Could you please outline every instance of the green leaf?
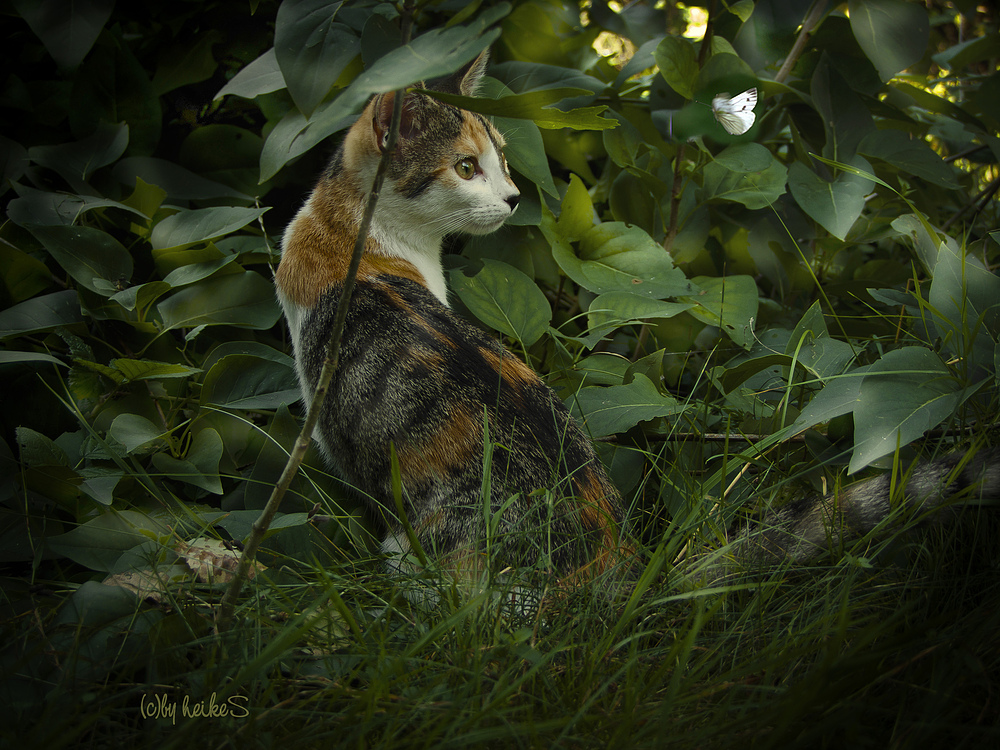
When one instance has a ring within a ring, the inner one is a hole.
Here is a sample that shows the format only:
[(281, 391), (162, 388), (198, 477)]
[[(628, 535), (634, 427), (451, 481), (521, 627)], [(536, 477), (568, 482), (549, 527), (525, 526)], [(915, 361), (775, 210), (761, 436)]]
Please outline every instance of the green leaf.
[(169, 48), (165, 49), (152, 80), (152, 88), (158, 96), (184, 86), (205, 81), (214, 76), (217, 66), (212, 50), (215, 45), (225, 40), (225, 36), (218, 29), (211, 29), (201, 34), (194, 43), (189, 39), (185, 39), (179, 48)]
[(590, 331), (594, 333), (600, 332), (607, 333), (609, 328), (616, 328), (627, 324), (644, 322), (653, 319), (665, 319), (670, 318), (693, 307), (693, 303), (666, 302), (634, 294), (630, 292), (613, 291), (597, 296), (590, 304), (588, 311), (588, 322)]
[(60, 67), (69, 70), (75, 69), (88, 53), (111, 14), (115, 0), (75, 0), (68, 9), (65, 0), (15, 0), (14, 5), (17, 11), (43, 43), (46, 49)]
[(751, 209), (759, 209), (772, 205), (785, 191), (787, 168), (771, 155), (768, 165), (764, 169), (753, 171), (734, 171), (727, 166), (725, 161), (714, 160), (704, 167), (703, 200), (717, 198), (740, 203)]
[(729, 48), (723, 51), (717, 51), (707, 60), (698, 73), (695, 85), (695, 91), (708, 93), (710, 98), (719, 93), (737, 94), (757, 84), (757, 80), (752, 68)]
[(186, 377), (201, 372), (200, 369), (172, 363), (120, 358), (111, 360), (110, 367), (122, 373), (126, 382), (151, 379), (165, 379)]
[(127, 185), (133, 185), (140, 179), (147, 184), (156, 186), (164, 190), (169, 201), (205, 200), (224, 198), (250, 202), (252, 198), (236, 189), (200, 176), (175, 163), (152, 157), (130, 157), (117, 162), (113, 171), (115, 177), (121, 182)]
[(144, 446), (165, 436), (168, 431), (157, 426), (147, 419), (137, 414), (126, 413), (116, 416), (107, 432), (109, 436), (124, 446), (127, 453), (132, 453)]
[(50, 146), (37, 146), (27, 150), (31, 160), (58, 173), (72, 185), (76, 185), (86, 181), (95, 170), (114, 162), (124, 153), (129, 141), (129, 129), (127, 123), (111, 124), (102, 121), (93, 134), (77, 142)]
[(71, 465), (67, 453), (48, 437), (26, 426), (18, 426), (15, 431), (19, 454), (21, 462), (27, 466), (36, 467), (58, 466), (67, 467)]
[(294, 369), (288, 362), (275, 361), (247, 354), (231, 354), (222, 357), (212, 365), (205, 377), (200, 398), (201, 403), (240, 409), (276, 409), (282, 405), (296, 403), (301, 397)]
[(624, 432), (640, 422), (680, 413), (686, 409), (685, 405), (668, 395), (661, 394), (649, 378), (637, 372), (632, 382), (626, 385), (605, 387), (597, 386), (583, 388), (576, 394), (573, 411), (582, 422), (587, 432), (594, 438)]
[(214, 494), (222, 494), (223, 490), (219, 470), (219, 464), (224, 451), (223, 441), (218, 432), (210, 427), (197, 432), (185, 459), (178, 459), (165, 453), (154, 454), (152, 460), (155, 467), (165, 475), (203, 489)]
[(682, 302), (694, 303), (689, 313), (702, 322), (721, 328), (735, 342), (748, 349), (754, 342), (753, 329), (758, 307), (758, 290), (753, 278), (748, 276), (736, 275), (722, 278), (696, 277), (692, 281), (701, 290), (696, 296), (682, 296), (677, 299)]
[(269, 329), (277, 323), (281, 313), (274, 295), (273, 285), (254, 271), (240, 274), (227, 275), (188, 286), (156, 305), (166, 329), (181, 328), (192, 328), (203, 325), (230, 325), (254, 329)]
[(210, 277), (221, 269), (237, 261), (239, 256), (233, 255), (229, 255), (213, 260), (186, 264), (174, 269), (164, 277), (163, 282), (172, 288), (176, 288), (189, 285)]
[(131, 311), (136, 310), (142, 315), (153, 302), (171, 289), (171, 285), (162, 281), (153, 281), (145, 284), (130, 287), (112, 295), (109, 299), (119, 304), (126, 310)]
[(113, 35), (107, 35), (101, 39), (75, 75), (70, 103), (70, 123), (74, 133), (92, 133), (102, 122), (113, 123), (127, 122), (129, 127), (129, 150), (131, 154), (152, 153), (159, 144), (163, 112), (159, 100), (143, 67), (123, 40)]
[(596, 217), (592, 201), (588, 191), (580, 178), (575, 174), (570, 174), (570, 181), (562, 201), (560, 214), (557, 223), (557, 229), (562, 237), (570, 241), (577, 241), (595, 226)]
[(941, 243), (928, 296), (938, 326), (946, 331), (947, 349), (969, 359), (971, 363), (987, 369), (991, 367), (995, 345), (992, 338), (1000, 334), (1000, 277), (988, 270), (975, 255), (966, 255), (949, 243)]
[(67, 290), (27, 300), (0, 312), (0, 339), (48, 330), (62, 326), (69, 326), (83, 320), (77, 291)]
[[(789, 189), (798, 204), (806, 213), (839, 239), (844, 240), (864, 208), (866, 195), (873, 189), (873, 182), (850, 172), (843, 172), (831, 184), (800, 162), (794, 162), (789, 169), (788, 178)], [(856, 168), (870, 171), (871, 167), (863, 158), (854, 156), (850, 163)]]
[[(559, 193), (553, 180), (543, 140), (537, 125), (531, 122), (495, 117), (494, 124), (504, 135), (506, 142), (504, 154), (511, 168), (518, 173), (528, 178), (552, 197), (558, 197)], [(524, 197), (516, 213), (508, 220), (508, 224), (518, 224), (526, 219), (520, 215), (524, 204)], [(533, 225), (537, 223), (537, 219), (529, 223)]]
[(662, 76), (673, 89), (684, 98), (689, 100), (694, 98), (693, 84), (697, 78), (698, 72), (697, 55), (690, 40), (668, 35), (660, 42), (655, 51), (654, 58)]
[(860, 395), (854, 410), (855, 446), (848, 471), (853, 473), (881, 457), (892, 453), (898, 445), (906, 445), (950, 417), (962, 399), (963, 389), (937, 354), (923, 347), (906, 347), (887, 353), (871, 365), (861, 385)]
[(9, 203), (7, 216), (15, 223), (26, 228), (56, 224), (61, 225), (71, 225), (85, 212), (104, 207), (116, 207), (137, 215), (144, 219), (148, 218), (139, 211), (121, 202), (106, 199), (62, 193), (47, 192), (20, 185), (14, 185), (19, 197)]
[(356, 119), (358, 110), (375, 93), (386, 93), (407, 87), (417, 82), (442, 77), (456, 71), (488, 47), (500, 35), (497, 29), (484, 33), (487, 28), (510, 11), (508, 3), (501, 3), (485, 12), (468, 26), (431, 30), (419, 36), (409, 44), (394, 50), (379, 58), (333, 101), (317, 108), (308, 121), (299, 113), (291, 113), (268, 135), (261, 157), (261, 181), (269, 179), (291, 159), (312, 148), (333, 133), (349, 125)]
[(342, 0), (286, 0), (279, 5), (275, 26), (274, 48), (277, 62), (289, 92), (298, 109), (308, 116), (325, 97), (348, 64), (360, 54), (360, 39), (348, 26), (335, 20), (337, 13), (343, 4)]
[(760, 144), (754, 143), (747, 143), (743, 144), (734, 144), (727, 147), (713, 158), (713, 161), (731, 171), (740, 173), (759, 172), (764, 171), (770, 167), (774, 159), (770, 151)]
[(816, 67), (811, 80), (811, 91), (815, 108), (821, 116), (826, 137), (822, 152), (824, 157), (841, 161), (848, 161), (856, 154), (857, 146), (864, 136), (877, 129), (870, 109), (839, 72), (825, 55)]
[(278, 64), (275, 49), (272, 47), (255, 60), (241, 70), (213, 97), (216, 101), (227, 95), (233, 95), (245, 98), (252, 99), (260, 95), (279, 90), (286, 87), (285, 81)]
[(787, 355), (797, 357), (796, 361), (817, 377), (825, 381), (843, 373), (855, 358), (856, 352), (849, 343), (830, 337), (820, 303), (814, 302), (793, 329), (785, 350)]
[(516, 339), (525, 347), (533, 345), (548, 328), (552, 312), (546, 297), (532, 279), (512, 266), (495, 260), (485, 259), (483, 269), (471, 278), (457, 271), (451, 274), (451, 286), (470, 310), (478, 319), (492, 328)]
[(564, 272), (579, 285), (597, 294), (615, 291), (624, 291), (656, 299), (690, 294), (698, 290), (674, 265), (669, 254), (642, 229), (617, 222), (604, 222), (586, 232), (581, 239), (578, 256), (559, 236), (554, 227), (548, 228), (544, 222), (541, 229), (553, 247), (553, 255)]
[(616, 119), (603, 117), (602, 113), (607, 109), (606, 105), (579, 108), (564, 111), (551, 106), (566, 99), (592, 93), (584, 89), (574, 88), (555, 88), (510, 95), (495, 99), (468, 97), (428, 90), (421, 90), (426, 94), (459, 108), (487, 115), (501, 115), (507, 118), (532, 120), (539, 128), (550, 129), (602, 130), (616, 127), (619, 123)]
[(51, 273), (44, 263), (36, 258), (12, 246), (0, 243), (0, 263), (5, 270), (3, 274), (3, 282), (12, 301), (16, 303), (31, 298), (48, 287), (51, 282)]
[(855, 370), (848, 374), (831, 379), (817, 395), (813, 397), (791, 427), (796, 434), (821, 423), (828, 422), (837, 417), (854, 412), (860, 402), (860, 391), (864, 374), (868, 368), (864, 367)]
[(956, 174), (926, 142), (914, 139), (904, 132), (893, 130), (876, 130), (865, 137), (858, 145), (858, 151), (871, 157), (883, 160), (904, 172), (919, 177), (946, 188), (959, 189), (960, 185), (956, 178)]
[(899, 72), (920, 61), (927, 47), (929, 32), (929, 22), (927, 12), (921, 5), (905, 0), (850, 0), (848, 4), (851, 28), (856, 39), (868, 58), (875, 66), (882, 81), (887, 81)]
[(155, 250), (180, 247), (220, 237), (235, 231), (257, 220), (268, 208), (248, 208), (224, 206), (212, 208), (185, 210), (164, 219), (156, 225), (151, 236), (151, 244)]
[(50, 537), (45, 541), (52, 550), (92, 570), (108, 572), (125, 551), (147, 542), (152, 538), (164, 537), (171, 532), (165, 525), (140, 512), (128, 510), (119, 511), (109, 510), (102, 515), (81, 525), (66, 533)]
[(117, 240), (105, 232), (91, 227), (58, 225), (31, 228), (31, 232), (41, 242), (52, 257), (83, 287), (106, 297), (114, 293), (132, 278), (133, 266), (131, 255)]
[(960, 71), (967, 66), (979, 62), (987, 61), (1000, 57), (1000, 35), (987, 33), (981, 37), (977, 37), (955, 44), (932, 56), (935, 63), (954, 72)]
[(0, 351), (0, 364), (19, 363), (35, 363), (54, 364), (68, 367), (67, 363), (51, 355), (37, 352), (9, 351)]

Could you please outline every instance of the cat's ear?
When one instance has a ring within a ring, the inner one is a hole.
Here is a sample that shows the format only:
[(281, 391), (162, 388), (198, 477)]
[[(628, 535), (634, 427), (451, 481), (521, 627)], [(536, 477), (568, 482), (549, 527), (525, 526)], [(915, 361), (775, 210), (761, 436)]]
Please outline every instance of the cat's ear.
[[(372, 120), (372, 128), (379, 150), (384, 151), (388, 141), (388, 137), (395, 100), (395, 92), (390, 92), (379, 96), (375, 99)], [(424, 97), (417, 94), (408, 93), (404, 96), (399, 133), (399, 138), (403, 140), (410, 139), (419, 131), (422, 121), (422, 114)]]
[(487, 48), (474, 59), (450, 76), (435, 83), (433, 89), (446, 93), (452, 93), (467, 96), (474, 96), (487, 67), (489, 60), (489, 49)]

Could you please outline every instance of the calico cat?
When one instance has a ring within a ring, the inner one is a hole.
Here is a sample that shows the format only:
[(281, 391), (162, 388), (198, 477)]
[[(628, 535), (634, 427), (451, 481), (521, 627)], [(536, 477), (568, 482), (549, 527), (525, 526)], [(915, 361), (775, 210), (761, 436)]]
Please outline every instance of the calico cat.
[[(424, 552), (460, 576), (531, 567), (565, 579), (596, 575), (632, 557), (623, 505), (589, 441), (559, 398), (498, 340), (463, 320), (450, 309), (440, 255), (443, 236), (457, 232), (481, 234), (497, 230), (517, 207), (519, 193), (510, 176), (503, 152), (504, 138), (486, 118), (411, 92), (404, 101), (401, 132), (367, 242), (343, 335), (341, 356), (315, 434), (339, 477), (385, 517), (388, 528), (382, 547), (397, 571), (401, 557), (414, 552), (394, 501), (392, 455), (397, 456), (405, 517)], [(387, 136), (394, 96), (376, 95), (350, 130), (309, 198), (286, 230), (276, 284), (292, 338), (298, 375), (305, 401), (311, 398), (321, 366), (363, 210)], [(850, 488), (836, 497), (790, 504), (742, 532), (733, 548), (743, 560), (788, 556), (803, 561), (848, 534), (869, 531), (888, 514), (889, 480), (879, 479)], [(951, 458), (913, 470), (908, 489), (916, 505), (932, 507), (976, 482), (990, 496), (1000, 492), (1000, 469), (979, 458), (964, 465)], [(487, 63), (486, 54), (436, 87), (443, 92), (473, 95)]]

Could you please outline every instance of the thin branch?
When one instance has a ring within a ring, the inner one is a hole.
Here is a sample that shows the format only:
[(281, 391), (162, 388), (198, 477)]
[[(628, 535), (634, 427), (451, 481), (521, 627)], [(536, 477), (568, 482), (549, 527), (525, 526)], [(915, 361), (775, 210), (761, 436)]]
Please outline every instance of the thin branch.
[(987, 206), (997, 192), (1000, 191), (1000, 177), (993, 180), (968, 203), (949, 218), (941, 227), (942, 231), (947, 231), (947, 229), (969, 211), (975, 207), (973, 219)]
[[(269, 527), (305, 456), (334, 373), (338, 366), (342, 335), (357, 275), (374, 212), (395, 147), (401, 120), (405, 89), (395, 91), (393, 111), (387, 142), (381, 157), (356, 240), (350, 265), (345, 278), (333, 327), (328, 341), (326, 357), (302, 428), (280, 478), (263, 510), (253, 526), (234, 576), (221, 602), (218, 619), (218, 631), (228, 629), (236, 602), (241, 592), (251, 565)], [(402, 11), (402, 45), (408, 44), (411, 36), (414, 0), (405, 0)]]
[(791, 51), (776, 75), (774, 80), (779, 83), (784, 81), (787, 77), (803, 51), (811, 33), (818, 24), (826, 10), (827, 0), (815, 0), (811, 8), (801, 26), (800, 31)]

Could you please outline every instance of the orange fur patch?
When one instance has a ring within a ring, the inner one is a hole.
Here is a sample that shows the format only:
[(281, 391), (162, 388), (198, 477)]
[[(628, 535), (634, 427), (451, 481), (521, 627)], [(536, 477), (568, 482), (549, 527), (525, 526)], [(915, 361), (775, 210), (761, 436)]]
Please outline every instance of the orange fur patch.
[(464, 152), (470, 155), (476, 155), (486, 153), (492, 149), (492, 144), (483, 126), (476, 118), (466, 115), (462, 123), (460, 135), (456, 141), (456, 151), (460, 153)]
[[(332, 285), (343, 283), (348, 271), (356, 237), (355, 221), (346, 205), (351, 197), (348, 191), (325, 182), (318, 186), (306, 207), (296, 216), (289, 228), (275, 280), (283, 295), (298, 307), (307, 308), (315, 306), (321, 294)], [(368, 238), (358, 273), (358, 280), (374, 281), (381, 276), (390, 275), (410, 279), (426, 287), (426, 281), (413, 264), (403, 259), (380, 255), (372, 239)]]
[(451, 413), (447, 421), (434, 436), (424, 441), (397, 446), (400, 467), (404, 482), (432, 480), (436, 478), (446, 478), (454, 472), (454, 467), (462, 465), (471, 460), (482, 441), (482, 427), (481, 418), (463, 409), (457, 409)]
[(483, 348), (479, 350), (486, 361), (496, 370), (500, 373), (501, 378), (519, 386), (537, 386), (540, 382), (537, 375), (524, 363), (516, 357), (506, 352), (502, 354), (493, 349)]

